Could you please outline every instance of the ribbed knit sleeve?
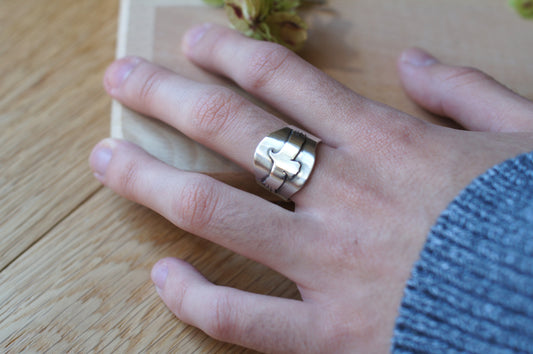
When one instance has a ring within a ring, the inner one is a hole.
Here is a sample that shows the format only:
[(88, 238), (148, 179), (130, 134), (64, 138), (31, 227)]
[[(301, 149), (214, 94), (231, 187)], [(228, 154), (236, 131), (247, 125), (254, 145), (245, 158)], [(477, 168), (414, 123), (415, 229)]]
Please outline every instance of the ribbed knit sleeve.
[(391, 350), (396, 353), (440, 353), (447, 352), (498, 353), (533, 353), (533, 152), (507, 161), (494, 167), (473, 181), (445, 210), (431, 230), (426, 243), (408, 281), (396, 323)]

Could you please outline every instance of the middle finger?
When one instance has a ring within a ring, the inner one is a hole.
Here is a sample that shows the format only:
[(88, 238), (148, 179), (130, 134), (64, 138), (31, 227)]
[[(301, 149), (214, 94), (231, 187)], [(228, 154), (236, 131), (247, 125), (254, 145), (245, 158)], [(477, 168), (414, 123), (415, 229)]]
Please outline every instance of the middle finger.
[[(202, 144), (228, 157), (250, 172), (253, 167), (253, 156), (257, 145), (265, 136), (286, 126), (285, 122), (260, 108), (226, 87), (199, 83), (182, 77), (168, 70), (136, 57), (129, 57), (114, 62), (105, 73), (104, 85), (109, 93), (115, 98), (133, 109), (149, 116), (155, 117), (176, 128), (188, 136)], [(330, 155), (330, 147), (322, 143), (322, 155)], [(308, 184), (321, 185), (320, 178), (313, 177)], [(298, 193), (300, 203), (308, 193)], [(317, 186), (308, 190), (321, 190)]]
[[(197, 173), (182, 171), (169, 166), (151, 156), (134, 144), (118, 140), (106, 139), (96, 146), (90, 158), (90, 163), (97, 178), (105, 185), (120, 195), (145, 206), (155, 211), (182, 229), (264, 264), (296, 281), (309, 281), (300, 270), (309, 267), (308, 259), (302, 257), (308, 244), (312, 244), (320, 236), (310, 231), (320, 229), (322, 225), (308, 214), (300, 215), (289, 211), (277, 205), (208, 177)], [(108, 163), (102, 163), (103, 153)]]

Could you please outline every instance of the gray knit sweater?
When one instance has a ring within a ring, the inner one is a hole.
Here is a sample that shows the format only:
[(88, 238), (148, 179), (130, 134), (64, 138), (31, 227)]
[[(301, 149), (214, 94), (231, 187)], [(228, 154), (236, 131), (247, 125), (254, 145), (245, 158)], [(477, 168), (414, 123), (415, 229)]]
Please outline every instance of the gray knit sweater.
[(533, 353), (533, 152), (507, 161), (494, 167), (473, 181), (448, 207), (441, 215), (432, 229), (425, 246), (407, 284), (396, 325), (391, 350), (398, 353), (440, 353), (447, 352), (496, 353)]

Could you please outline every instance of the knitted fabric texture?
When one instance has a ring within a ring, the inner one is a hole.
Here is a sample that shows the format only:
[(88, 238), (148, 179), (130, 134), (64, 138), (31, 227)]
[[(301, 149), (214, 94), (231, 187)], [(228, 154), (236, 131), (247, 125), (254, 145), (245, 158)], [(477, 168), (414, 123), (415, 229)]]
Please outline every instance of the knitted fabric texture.
[(484, 353), (533, 353), (533, 151), (498, 165), (473, 181), (448, 207), (441, 215), (431, 230), (424, 248), (407, 284), (397, 320), (391, 350), (396, 353), (445, 353), (461, 352)]

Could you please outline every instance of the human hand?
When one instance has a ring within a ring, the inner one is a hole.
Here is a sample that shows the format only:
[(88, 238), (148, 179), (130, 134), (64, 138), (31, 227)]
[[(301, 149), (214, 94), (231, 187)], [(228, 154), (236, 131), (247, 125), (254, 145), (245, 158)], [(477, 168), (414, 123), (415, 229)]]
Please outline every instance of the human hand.
[[(313, 174), (303, 189), (294, 195), (295, 211), (291, 212), (251, 194), (235, 189), (204, 175), (176, 170), (155, 159), (131, 143), (107, 139), (97, 145), (89, 159), (95, 175), (101, 182), (123, 196), (153, 209), (181, 228), (264, 264), (285, 275), (297, 284), (303, 301), (264, 296), (212, 284), (185, 261), (164, 258), (153, 267), (152, 278), (163, 301), (178, 318), (201, 329), (214, 338), (267, 352), (388, 352), (395, 320), (405, 284), (433, 223), (451, 200), (474, 178), (496, 163), (533, 149), (533, 103), (518, 96), (476, 70), (443, 65), (424, 52), (414, 49), (405, 51), (398, 63), (401, 78), (409, 96), (435, 114), (448, 116), (474, 132), (446, 128), (430, 124), (359, 96), (287, 50), (275, 44), (255, 41), (219, 26), (203, 25), (190, 30), (182, 43), (186, 55), (199, 66), (232, 79), (249, 92), (291, 117), (306, 130), (322, 139), (317, 151), (317, 162)], [(255, 106), (229, 89), (194, 82), (137, 58), (124, 58), (113, 63), (105, 74), (104, 86), (111, 96), (137, 111), (158, 118), (251, 171), (254, 150), (262, 138), (286, 125), (283, 121)]]

